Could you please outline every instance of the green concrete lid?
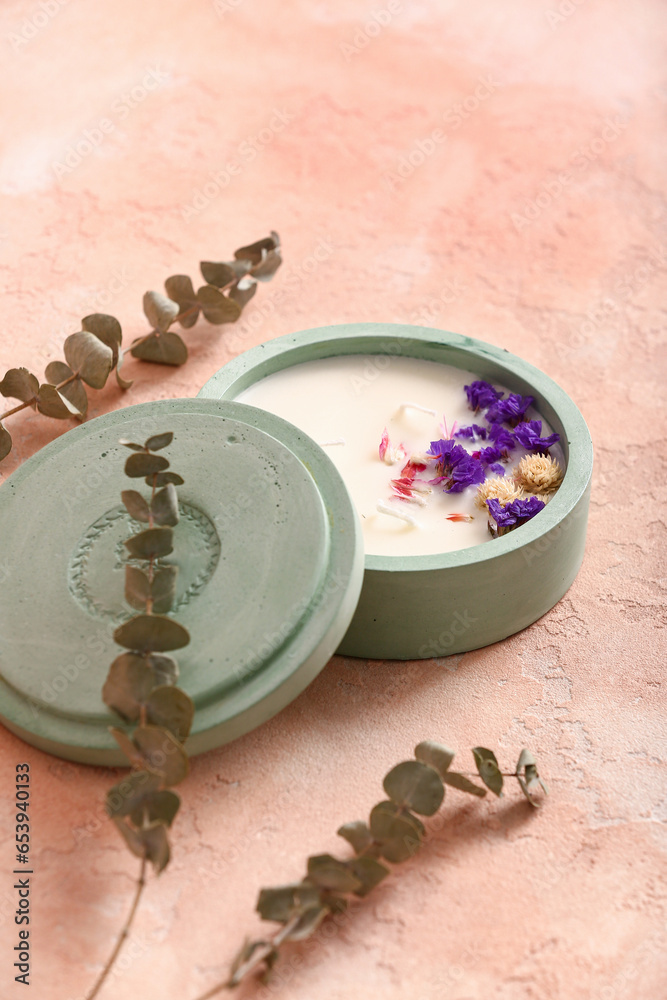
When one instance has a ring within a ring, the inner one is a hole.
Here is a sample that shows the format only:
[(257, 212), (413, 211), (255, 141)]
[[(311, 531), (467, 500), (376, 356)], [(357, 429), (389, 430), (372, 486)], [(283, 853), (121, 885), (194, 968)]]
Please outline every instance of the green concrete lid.
[(124, 539), (137, 529), (121, 505), (120, 492), (131, 484), (122, 471), (127, 453), (118, 438), (142, 441), (159, 431), (174, 431), (174, 441), (165, 454), (186, 483), (178, 489), (181, 515), (171, 560), (179, 565), (179, 584), (172, 616), (191, 631), (191, 644), (175, 655), (181, 669), (179, 684), (193, 697), (197, 711), (187, 750), (194, 754), (222, 744), (261, 724), (295, 698), (327, 663), (346, 631), (358, 602), (365, 558), (358, 519), (340, 475), (323, 451), (294, 426), (264, 411), (238, 403), (200, 398), (143, 403), (93, 419), (57, 439), (23, 464), (0, 488), (0, 527), (7, 578), (0, 616), (0, 716), (5, 725), (33, 745), (70, 759), (99, 764), (124, 763), (107, 729), (119, 721), (101, 701), (101, 691), (110, 663), (121, 651), (111, 638), (114, 627), (133, 613), (123, 600)]

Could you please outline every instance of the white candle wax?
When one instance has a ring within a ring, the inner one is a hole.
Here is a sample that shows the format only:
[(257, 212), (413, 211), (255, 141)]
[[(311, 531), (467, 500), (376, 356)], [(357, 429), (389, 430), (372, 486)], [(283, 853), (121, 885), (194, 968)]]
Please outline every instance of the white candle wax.
[[(407, 459), (400, 454), (392, 466), (379, 458), (379, 446), (385, 426), (392, 447), (403, 445), (409, 457), (427, 451), (431, 441), (451, 437), (452, 428), (476, 424), (487, 426), (482, 413), (471, 412), (463, 386), (480, 378), (476, 374), (439, 363), (392, 355), (343, 355), (295, 365), (267, 377), (241, 393), (237, 400), (269, 411), (295, 424), (323, 446), (341, 474), (361, 518), (366, 554), (397, 556), (443, 553), (493, 541), (487, 529), (487, 514), (474, 505), (477, 487), (472, 485), (459, 494), (447, 494), (436, 484), (421, 503), (402, 501), (394, 496), (390, 481), (399, 477)], [(470, 453), (493, 442), (456, 438)], [(505, 467), (508, 475), (526, 451), (517, 445)], [(428, 481), (436, 476), (434, 459), (417, 478)], [(471, 515), (471, 521), (448, 521), (451, 514)], [(543, 419), (530, 407), (524, 419)], [(408, 516), (409, 522), (390, 515), (388, 509)], [(548, 435), (551, 429), (542, 421), (542, 435)]]

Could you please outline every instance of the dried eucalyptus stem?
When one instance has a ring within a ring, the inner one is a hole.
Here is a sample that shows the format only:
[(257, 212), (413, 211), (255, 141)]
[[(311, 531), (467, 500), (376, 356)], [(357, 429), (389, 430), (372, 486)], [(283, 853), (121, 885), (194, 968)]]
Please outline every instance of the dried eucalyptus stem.
[[(282, 262), (278, 233), (272, 232), (270, 236), (236, 250), (233, 261), (223, 263), (201, 262), (200, 267), (205, 283), (195, 292), (191, 279), (185, 275), (171, 275), (165, 282), (166, 295), (153, 291), (146, 292), (143, 301), (144, 312), (153, 329), (133, 342), (129, 353), (141, 360), (179, 367), (187, 361), (188, 351), (183, 339), (169, 328), (177, 321), (184, 330), (194, 326), (201, 313), (209, 323), (216, 325), (237, 321), (244, 307), (256, 293), (258, 281), (270, 281)], [(54, 361), (47, 365), (43, 383), (25, 367), (8, 369), (0, 383), (0, 395), (20, 402), (0, 415), (0, 462), (12, 451), (12, 438), (2, 421), (28, 407), (54, 419), (85, 419), (88, 407), (87, 386), (94, 389), (103, 389), (113, 370), (120, 388), (126, 391), (133, 383), (120, 375), (123, 358), (121, 325), (114, 316), (95, 312), (81, 320), (81, 330), (67, 337), (63, 346), (65, 361)]]
[(499, 797), (503, 794), (504, 776), (514, 777), (531, 806), (540, 806), (534, 792), (541, 788), (546, 795), (547, 789), (539, 776), (535, 759), (530, 750), (522, 750), (514, 772), (503, 775), (493, 751), (479, 746), (472, 750), (478, 774), (486, 788), (471, 782), (465, 773), (449, 770), (456, 753), (433, 741), (424, 741), (415, 748), (415, 759), (398, 764), (385, 777), (383, 786), (388, 798), (372, 808), (368, 824), (360, 820), (345, 824), (337, 831), (353, 848), (356, 856), (342, 861), (328, 854), (308, 857), (306, 877), (299, 882), (261, 890), (256, 907), (262, 919), (281, 923), (281, 927), (271, 938), (245, 942), (232, 965), (229, 978), (197, 998), (207, 1000), (225, 990), (237, 986), (246, 976), (255, 971), (268, 975), (279, 956), (279, 949), (285, 942), (302, 940), (312, 935), (326, 918), (345, 911), (351, 897), (364, 897), (391, 873), (384, 861), (394, 865), (412, 857), (421, 846), (426, 831), (417, 814), (432, 817), (444, 801), (446, 785), (483, 798), (487, 788)]
[(151, 436), (143, 445), (128, 441), (120, 442), (133, 452), (126, 461), (125, 474), (132, 478), (143, 478), (152, 491), (148, 500), (136, 490), (124, 490), (120, 495), (132, 520), (148, 526), (125, 540), (129, 561), (125, 569), (125, 600), (138, 613), (115, 629), (114, 640), (126, 650), (112, 662), (102, 693), (103, 701), (128, 724), (136, 725), (132, 732), (112, 726), (110, 730), (133, 769), (129, 775), (107, 792), (106, 808), (131, 852), (142, 860), (133, 905), (111, 955), (86, 1000), (94, 1000), (112, 968), (131, 929), (145, 883), (147, 861), (159, 875), (171, 859), (168, 831), (180, 807), (180, 797), (171, 789), (188, 775), (189, 761), (183, 745), (189, 733), (194, 715), (194, 703), (176, 684), (179, 669), (173, 658), (164, 654), (189, 644), (189, 631), (167, 615), (174, 602), (177, 567), (164, 561), (173, 552), (173, 529), (179, 519), (176, 486), (184, 483), (181, 476), (169, 470), (169, 461), (158, 453), (172, 442), (172, 432)]
[(120, 933), (115, 946), (103, 970), (91, 991), (87, 995), (86, 1000), (93, 1000), (97, 996), (121, 951), (123, 945), (129, 934), (146, 882), (145, 876), (147, 863), (144, 857), (141, 862), (140, 872), (132, 905), (124, 926)]

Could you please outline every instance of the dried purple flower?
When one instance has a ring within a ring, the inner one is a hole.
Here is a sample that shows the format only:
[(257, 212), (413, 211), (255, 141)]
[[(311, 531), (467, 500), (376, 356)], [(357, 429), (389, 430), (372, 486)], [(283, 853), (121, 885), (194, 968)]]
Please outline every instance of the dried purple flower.
[(469, 385), (464, 386), (470, 408), (474, 411), (491, 406), (502, 397), (502, 392), (498, 391), (489, 383), (485, 381), (479, 380), (473, 382)]
[(435, 485), (444, 484), (446, 492), (456, 493), (461, 492), (467, 487), (484, 481), (484, 469), (482, 463), (471, 455), (460, 445), (455, 443), (452, 439), (446, 440), (432, 441), (427, 455), (437, 458), (436, 469), (437, 477), (429, 482)]
[(494, 498), (487, 499), (486, 504), (490, 513), (489, 530), (494, 537), (500, 536), (527, 522), (545, 507), (545, 503), (534, 496), (526, 498), (517, 498), (503, 507), (500, 501)]
[(498, 448), (505, 453), (514, 449), (516, 445), (516, 441), (512, 433), (499, 423), (492, 425), (488, 432), (488, 439)]
[(521, 420), (529, 406), (534, 402), (534, 397), (530, 396), (524, 397), (518, 394), (510, 393), (506, 399), (499, 399), (491, 405), (486, 414), (486, 419), (491, 423), (508, 422), (512, 427)]
[(484, 469), (481, 462), (465, 452), (465, 456), (456, 461), (452, 467), (451, 474), (451, 484), (445, 492), (452, 493), (458, 493), (470, 486), (482, 483), (485, 477)]
[(459, 438), (465, 438), (473, 440), (471, 441), (484, 440), (487, 438), (487, 429), (476, 424), (465, 426), (463, 426), (456, 431), (453, 436)]
[(520, 423), (515, 427), (514, 432), (517, 441), (526, 449), (532, 451), (546, 451), (549, 447), (557, 442), (560, 438), (559, 434), (555, 432), (547, 437), (544, 438), (540, 437), (542, 422), (540, 419), (531, 421)]
[(473, 452), (473, 457), (479, 457), (480, 461), (486, 466), (490, 465), (495, 462), (499, 462), (503, 457), (503, 452), (498, 447), (492, 446), (482, 448), (479, 452)]

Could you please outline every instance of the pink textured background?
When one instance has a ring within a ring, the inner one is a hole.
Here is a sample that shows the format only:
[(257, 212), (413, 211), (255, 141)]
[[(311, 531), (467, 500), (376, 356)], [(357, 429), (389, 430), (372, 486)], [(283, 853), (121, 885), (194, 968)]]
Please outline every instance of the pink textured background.
[[(372, 22), (389, 4), (340, 0), (114, 0), (5, 0), (0, 13), (3, 83), (0, 260), (4, 289), (0, 365), (43, 368), (84, 314), (100, 308), (121, 318), (127, 343), (145, 330), (140, 296), (173, 272), (196, 274), (199, 259), (221, 259), (274, 226), (283, 237), (286, 264), (233, 328), (196, 327), (187, 337), (192, 359), (180, 370), (127, 363), (136, 385), (124, 395), (111, 386), (93, 396), (91, 415), (148, 399), (193, 395), (213, 372), (243, 349), (291, 330), (349, 320), (414, 321), (466, 334), (506, 347), (551, 374), (580, 405), (595, 440), (596, 466), (586, 563), (566, 598), (534, 626), (495, 647), (431, 662), (387, 663), (336, 658), (293, 705), (257, 732), (195, 761), (175, 830), (173, 865), (149, 888), (119, 975), (103, 997), (192, 1000), (219, 979), (244, 935), (262, 929), (253, 911), (258, 887), (300, 877), (307, 854), (339, 849), (338, 824), (364, 815), (381, 796), (381, 777), (423, 738), (439, 738), (465, 751), (477, 743), (498, 748), (508, 766), (525, 743), (536, 750), (553, 794), (537, 816), (515, 798), (479, 802), (452, 793), (424, 851), (373, 894), (335, 937), (291, 950), (303, 963), (280, 965), (275, 989), (284, 1000), (404, 1000), (642, 1000), (667, 996), (665, 913), (665, 712), (662, 686), (666, 526), (658, 475), (664, 476), (664, 406), (665, 138), (665, 7), (657, 0), (403, 1)], [(127, 910), (136, 867), (100, 810), (111, 773), (50, 759), (0, 730), (3, 853), (0, 868), (0, 994), (9, 1000), (27, 993), (12, 982), (11, 781), (17, 760), (32, 765), (34, 850), (33, 998), (79, 1000), (93, 981)], [(64, 424), (24, 413), (8, 422), (17, 444), (5, 473), (64, 429)], [(113, 128), (73, 170), (59, 170), (67, 150), (106, 117)], [(186, 210), (216, 174), (203, 208)], [(266, 128), (254, 157), (243, 143)], [(20, 586), (39, 595), (26, 567)], [(246, 985), (238, 996), (270, 995)]]

